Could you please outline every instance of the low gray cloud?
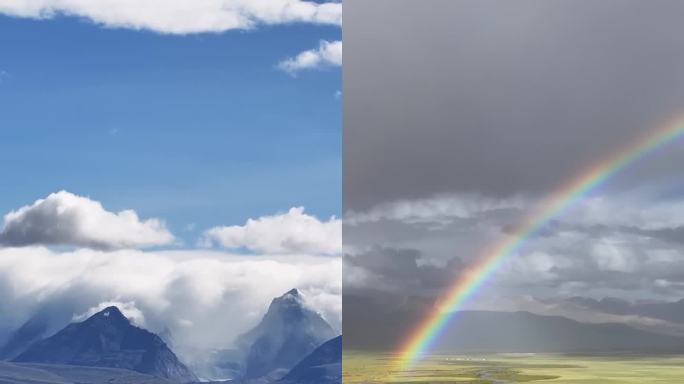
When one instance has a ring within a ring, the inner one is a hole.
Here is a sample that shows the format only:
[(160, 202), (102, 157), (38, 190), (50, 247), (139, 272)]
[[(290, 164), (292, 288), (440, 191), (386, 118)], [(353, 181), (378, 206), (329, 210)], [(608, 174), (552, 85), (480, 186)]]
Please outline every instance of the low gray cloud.
[[(527, 310), (541, 314), (560, 315), (591, 322), (620, 321), (639, 328), (681, 334), (684, 328), (666, 319), (646, 313), (610, 313), (569, 303), (561, 298), (577, 296), (592, 298), (615, 297), (632, 300), (676, 301), (684, 296), (684, 260), (681, 256), (681, 243), (678, 237), (665, 235), (679, 233), (681, 226), (681, 200), (665, 200), (647, 204), (648, 196), (627, 194), (596, 196), (583, 202), (566, 214), (558, 217), (500, 264), (466, 308), (493, 310)], [(446, 200), (440, 196), (439, 203), (454, 202), (454, 206), (428, 204), (423, 198), (414, 203), (404, 199), (400, 205), (382, 204), (383, 210), (371, 208), (367, 213), (353, 213), (364, 219), (345, 224), (345, 292), (371, 300), (390, 295), (401, 301), (401, 297), (419, 297), (429, 303), (435, 301), (458, 278), (461, 271), (475, 261), (488, 248), (516, 234), (512, 230), (528, 213), (534, 211), (534, 200), (522, 201), (516, 207), (490, 210), (474, 209), (465, 214), (461, 208), (470, 205), (469, 200), (457, 201), (457, 196)], [(415, 210), (427, 206), (441, 209)], [(536, 298), (532, 300), (520, 300), (526, 297)]]
[(462, 270), (463, 264), (459, 258), (454, 257), (442, 265), (438, 265), (422, 262), (420, 251), (413, 249), (401, 249), (375, 246), (358, 253), (345, 255), (344, 278), (349, 282), (351, 287), (357, 288), (369, 288), (391, 292), (411, 292), (415, 295), (434, 294), (436, 289), (440, 289), (454, 279)]

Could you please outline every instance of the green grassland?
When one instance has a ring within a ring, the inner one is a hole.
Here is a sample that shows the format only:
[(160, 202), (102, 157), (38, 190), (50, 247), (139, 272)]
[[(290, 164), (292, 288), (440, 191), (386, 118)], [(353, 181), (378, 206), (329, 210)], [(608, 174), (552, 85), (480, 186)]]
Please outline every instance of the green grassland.
[(684, 355), (571, 355), (549, 354), (510, 354), (466, 355), (433, 355), (425, 358), (406, 371), (397, 371), (394, 356), (390, 354), (373, 353), (354, 351), (345, 351), (343, 357), (343, 383), (348, 384), (407, 383), (466, 383), (489, 384), (525, 383), (542, 384), (605, 384), (684, 383)]

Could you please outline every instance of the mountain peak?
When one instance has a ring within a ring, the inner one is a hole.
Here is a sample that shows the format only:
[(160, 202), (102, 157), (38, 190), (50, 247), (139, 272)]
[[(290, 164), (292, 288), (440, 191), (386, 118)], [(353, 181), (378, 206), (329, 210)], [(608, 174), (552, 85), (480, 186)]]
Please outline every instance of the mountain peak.
[(266, 313), (259, 324), (254, 328), (240, 337), (239, 343), (247, 350), (245, 369), (245, 377), (250, 379), (274, 375), (281, 376), (321, 344), (337, 335), (336, 331), (329, 325), (321, 315), (307, 305), (305, 298), (298, 289), (292, 289), (279, 297), (274, 298)]
[(117, 306), (109, 306), (94, 315), (95, 316), (108, 317), (112, 316), (113, 317), (125, 317), (122, 312), (121, 312)]
[(302, 316), (303, 313), (309, 310), (305, 298), (298, 289), (295, 288), (282, 295), (273, 299), (266, 314), (267, 317), (278, 316), (285, 316), (294, 320)]
[(131, 323), (128, 318), (122, 313), (118, 307), (114, 306), (109, 306), (102, 310), (89, 317), (83, 322), (86, 323), (111, 324), (119, 324), (123, 326), (132, 324)]
[(84, 321), (71, 324), (55, 334), (32, 345), (13, 360), (17, 362), (76, 365), (115, 368), (123, 368), (180, 382), (196, 381), (195, 377), (168, 347), (158, 335), (133, 325), (116, 306), (110, 306), (94, 314)]
[(293, 288), (284, 294), (279, 297), (278, 297), (273, 301), (291, 300), (295, 300), (299, 301), (303, 299), (303, 295), (297, 288)]

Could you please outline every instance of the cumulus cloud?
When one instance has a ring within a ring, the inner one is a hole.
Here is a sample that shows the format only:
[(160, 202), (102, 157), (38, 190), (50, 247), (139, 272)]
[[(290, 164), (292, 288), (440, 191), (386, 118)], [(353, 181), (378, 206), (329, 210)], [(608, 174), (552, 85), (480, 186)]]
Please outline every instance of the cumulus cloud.
[(341, 327), (341, 259), (318, 256), (271, 256), (255, 257), (205, 250), (181, 251), (153, 251), (131, 250), (105, 251), (87, 249), (59, 252), (42, 247), (0, 248), (0, 330), (14, 329), (46, 305), (54, 314), (50, 319), (65, 318), (56, 313), (67, 311), (66, 319), (79, 319), (114, 303), (137, 322), (154, 332), (169, 332), (179, 353), (183, 354), (197, 349), (230, 347), (235, 337), (253, 327), (263, 315), (272, 299), (295, 287), (302, 291), (311, 305), (328, 319), (334, 327)]
[(82, 17), (105, 27), (145, 30), (169, 34), (183, 34), (217, 32), (235, 29), (250, 29), (263, 24), (268, 25), (290, 23), (304, 23), (340, 25), (342, 16), (342, 4), (338, 2), (317, 3), (312, 1), (292, 0), (106, 0), (102, 1), (80, 0), (0, 0), (0, 13), (12, 16), (42, 19), (53, 18), (60, 15)]
[(303, 207), (293, 207), (287, 213), (265, 216), (255, 219), (250, 219), (243, 225), (215, 227), (205, 231), (201, 243), (208, 246), (214, 243), (228, 249), (234, 249), (245, 248), (251, 251), (282, 254), (310, 254), (333, 255), (340, 254), (342, 247), (342, 221), (333, 216), (327, 221), (322, 221), (315, 217), (305, 213)]
[(291, 74), (304, 70), (319, 69), (327, 67), (342, 66), (342, 41), (328, 41), (322, 40), (317, 48), (304, 51), (294, 57), (286, 59), (278, 64), (278, 68)]
[(134, 210), (124, 210), (116, 213), (105, 210), (100, 202), (65, 191), (60, 191), (4, 215), (4, 226), (0, 234), (0, 244), (8, 246), (53, 245), (64, 245), (105, 249), (133, 248), (168, 244), (174, 241), (174, 237), (167, 229), (163, 221), (153, 218), (142, 221)]

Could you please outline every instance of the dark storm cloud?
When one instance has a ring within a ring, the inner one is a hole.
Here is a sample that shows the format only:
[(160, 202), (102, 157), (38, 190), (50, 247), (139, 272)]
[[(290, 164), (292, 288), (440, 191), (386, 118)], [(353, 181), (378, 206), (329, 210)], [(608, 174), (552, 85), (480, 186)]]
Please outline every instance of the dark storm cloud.
[[(352, 275), (349, 279), (354, 281), (353, 286), (370, 288), (377, 290), (412, 292), (419, 295), (427, 291), (432, 295), (458, 276), (464, 267), (462, 262), (457, 256), (450, 259), (443, 265), (424, 264), (420, 262), (421, 252), (414, 249), (401, 249), (375, 246), (356, 254), (347, 254), (344, 259), (346, 272)], [(353, 276), (360, 272), (361, 276)]]
[[(485, 0), (462, 1), (438, 0), (427, 2), (408, 0), (351, 0), (345, 3), (344, 114), (344, 197), (345, 209), (361, 209), (389, 200), (430, 196), (437, 193), (460, 191), (506, 196), (516, 193), (543, 193), (606, 153), (631, 141), (637, 134), (672, 117), (684, 109), (684, 76), (680, 76), (684, 61), (684, 27), (680, 19), (684, 11), (684, 3), (670, 0), (626, 1), (527, 0), (508, 2)], [(675, 153), (655, 157), (615, 183), (643, 183), (645, 177), (667, 176), (683, 162), (684, 156)]]

